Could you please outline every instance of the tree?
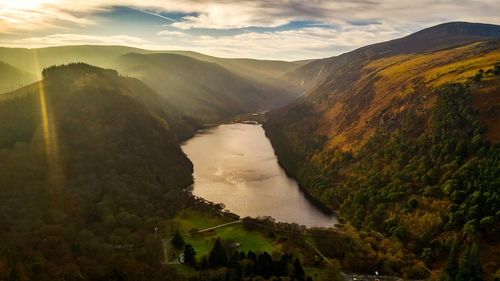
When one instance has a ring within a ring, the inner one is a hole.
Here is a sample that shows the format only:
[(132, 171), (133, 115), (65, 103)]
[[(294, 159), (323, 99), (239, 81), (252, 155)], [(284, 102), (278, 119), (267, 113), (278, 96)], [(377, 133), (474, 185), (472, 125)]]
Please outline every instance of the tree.
[(195, 266), (196, 264), (196, 257), (195, 259), (196, 253), (194, 249), (191, 244), (186, 244), (184, 248), (184, 263), (187, 264), (191, 266)]
[(299, 280), (304, 280), (305, 276), (305, 274), (299, 259), (297, 258), (296, 258), (293, 265), (294, 269), (294, 277)]
[(208, 262), (210, 268), (216, 268), (226, 266), (228, 261), (228, 258), (225, 250), (219, 237), (217, 239), (212, 249), (209, 254), (209, 258)]
[(205, 255), (202, 259), (201, 264), (200, 266), (201, 270), (205, 270), (209, 268), (208, 260), (207, 259)]
[(456, 275), (459, 268), (458, 259), (458, 243), (456, 239), (455, 239), (452, 246), (451, 247), (448, 258), (447, 263), (444, 270), (447, 273), (451, 280), (455, 280)]
[(172, 237), (171, 244), (177, 249), (182, 249), (182, 248), (185, 244), (185, 242), (182, 237), (178, 229), (177, 229), (175, 233), (173, 239)]
[(477, 251), (477, 246), (478, 245), (474, 244), (465, 250), (464, 255), (461, 262), (460, 267), (456, 280), (459, 281), (482, 281), (482, 271)]

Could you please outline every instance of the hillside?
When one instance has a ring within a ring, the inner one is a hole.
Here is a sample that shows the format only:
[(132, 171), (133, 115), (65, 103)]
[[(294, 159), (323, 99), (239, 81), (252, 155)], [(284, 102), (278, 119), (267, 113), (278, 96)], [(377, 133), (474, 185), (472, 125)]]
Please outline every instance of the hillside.
[(0, 94), (6, 92), (11, 91), (25, 85), (36, 81), (36, 76), (22, 71), (10, 65), (0, 61)]
[(215, 57), (189, 51), (165, 51), (161, 53), (177, 54), (191, 57), (201, 61), (216, 63), (234, 73), (247, 78), (258, 81), (280, 80), (285, 73), (293, 71), (306, 62), (300, 61), (291, 62), (275, 60), (263, 60), (244, 58), (225, 58)]
[(272, 83), (259, 82), (239, 75), (216, 63), (198, 60), (190, 57), (174, 54), (152, 54), (144, 55), (132, 53), (121, 56), (111, 66), (126, 75), (138, 78), (148, 85), (182, 112), (188, 118), (203, 123), (214, 123), (234, 116), (241, 113), (246, 113), (261, 110), (278, 106), (290, 101), (297, 96), (298, 92), (292, 92), (276, 86)]
[[(415, 254), (426, 258), (426, 266), (432, 269), (441, 269), (451, 248), (455, 247), (455, 253), (472, 252), (478, 246), (483, 269), (489, 273), (495, 272), (500, 266), (493, 256), (499, 256), (499, 209), (500, 170), (499, 157), (500, 103), (498, 97), (500, 81), (500, 26), (460, 23), (449, 23), (424, 30), (400, 39), (365, 47), (336, 57), (310, 62), (287, 76), (298, 84), (302, 84), (307, 90), (306, 94), (288, 106), (270, 113), (265, 127), (282, 164), (306, 189), (332, 208), (337, 209), (348, 222), (360, 229), (376, 230), (401, 242)], [(447, 271), (453, 281), (457, 272)]]
[(0, 96), (0, 222), (0, 280), (56, 280), (63, 276), (67, 280), (115, 280), (124, 274), (134, 280), (172, 280), (172, 275), (159, 265), (161, 254), (160, 240), (154, 235), (154, 228), (162, 224), (181, 207), (186, 199), (182, 189), (192, 183), (192, 165), (180, 148), (167, 123), (135, 98), (147, 92), (148, 88), (135, 79), (119, 77), (115, 70), (106, 70), (83, 64), (74, 64), (45, 69), (43, 81)]
[(0, 48), (0, 59), (25, 72), (38, 73), (44, 68), (54, 65), (82, 62), (101, 67), (117, 69), (125, 75), (138, 78), (144, 82), (163, 97), (169, 99), (169, 103), (175, 106), (165, 109), (170, 112), (176, 111), (176, 122), (169, 122), (173, 125), (182, 124), (173, 130), (179, 138), (184, 139), (192, 135), (193, 130), (204, 123), (213, 123), (232, 118), (240, 114), (284, 105), (298, 96), (302, 91), (292, 87), (282, 76), (296, 68), (302, 64), (293, 62), (247, 59), (231, 59), (214, 57), (190, 51), (156, 51), (120, 46), (105, 46), (84, 45), (80, 46), (64, 46), (32, 49), (12, 48)]
[[(470, 44), (475, 42), (486, 41), (500, 38), (498, 25), (468, 23), (462, 22), (451, 22), (442, 24), (428, 28), (402, 38), (363, 47), (348, 53), (333, 57), (323, 59), (315, 60), (286, 74), (287, 79), (296, 85), (301, 86), (305, 89), (311, 91), (322, 84), (330, 83), (330, 86), (339, 88), (345, 87), (349, 87), (352, 82), (360, 79), (360, 71), (369, 63), (375, 60), (399, 55), (420, 54)], [(336, 86), (331, 86), (334, 82)]]
[(75, 62), (82, 62), (103, 67), (107, 67), (120, 56), (130, 53), (143, 54), (151, 54), (155, 53), (179, 55), (187, 56), (202, 61), (216, 63), (241, 76), (245, 76), (259, 81), (272, 79), (294, 70), (304, 62), (293, 62), (237, 58), (236, 59), (215, 57), (191, 51), (161, 50), (150, 50), (121, 46), (89, 45), (77, 45), (75, 46), (61, 46), (29, 49), (23, 48), (10, 48), (0, 47), (0, 60), (19, 68), (33, 73), (37, 73), (46, 67), (54, 65), (65, 64)]

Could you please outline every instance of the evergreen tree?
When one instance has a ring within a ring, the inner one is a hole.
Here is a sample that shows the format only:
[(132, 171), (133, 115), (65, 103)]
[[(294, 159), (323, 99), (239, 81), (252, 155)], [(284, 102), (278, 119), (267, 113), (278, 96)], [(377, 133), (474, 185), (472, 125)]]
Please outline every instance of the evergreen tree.
[(461, 262), (459, 271), (456, 278), (457, 281), (483, 281), (482, 275), (482, 271), (477, 251), (477, 245), (475, 244), (465, 250), (464, 255)]
[(451, 247), (446, 266), (445, 267), (445, 272), (447, 273), (451, 280), (455, 280), (459, 267), (458, 260), (458, 243), (456, 239), (452, 243)]
[(256, 254), (252, 251), (250, 250), (247, 255), (248, 259), (255, 263), (256, 261), (257, 263), (257, 258)]
[(293, 265), (294, 269), (294, 277), (295, 279), (303, 281), (305, 278), (305, 274), (300, 261), (298, 258), (296, 258)]
[(258, 266), (257, 272), (258, 274), (264, 276), (262, 277), (268, 278), (273, 274), (272, 269), (273, 271), (273, 260), (271, 256), (266, 252), (263, 253), (259, 255), (257, 264)]
[(184, 248), (184, 263), (191, 266), (195, 266), (196, 264), (196, 257), (195, 259), (196, 253), (194, 249), (191, 244), (186, 244)]
[(209, 268), (208, 260), (207, 259), (205, 255), (202, 259), (201, 264), (200, 266), (201, 270), (205, 270)]
[(216, 268), (226, 266), (228, 261), (228, 258), (225, 250), (219, 237), (217, 239), (209, 255), (208, 263), (210, 268)]
[(171, 239), (171, 244), (177, 249), (182, 249), (183, 246), (184, 248), (185, 242), (182, 237), (178, 229), (177, 229), (172, 240)]

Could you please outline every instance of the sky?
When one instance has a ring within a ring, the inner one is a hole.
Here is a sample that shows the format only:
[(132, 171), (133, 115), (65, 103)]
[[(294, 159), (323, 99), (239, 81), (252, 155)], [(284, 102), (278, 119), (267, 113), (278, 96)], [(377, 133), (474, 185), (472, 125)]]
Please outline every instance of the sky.
[(462, 21), (500, 24), (500, 0), (343, 0), (333, 1), (311, 0), (244, 0), (240, 1), (222, 0), (12, 0), (0, 0), (0, 46), (32, 48), (50, 46), (91, 44), (108, 45), (124, 45), (157, 50), (190, 50), (221, 57), (246, 57), (264, 59), (295, 60), (328, 57), (336, 55), (370, 44), (394, 39), (437, 24), (452, 21)]

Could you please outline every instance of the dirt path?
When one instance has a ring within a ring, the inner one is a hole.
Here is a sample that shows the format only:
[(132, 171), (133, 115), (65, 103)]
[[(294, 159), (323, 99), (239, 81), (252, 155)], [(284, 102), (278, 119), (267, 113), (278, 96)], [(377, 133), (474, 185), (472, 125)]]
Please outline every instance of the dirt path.
[(317, 249), (312, 243), (305, 239), (303, 240), (314, 249), (320, 257), (324, 259), (328, 264), (332, 265), (332, 263)]
[(198, 233), (200, 233), (213, 230), (227, 226), (235, 224), (242, 223), (242, 220), (238, 220), (236, 221), (235, 221), (223, 224), (208, 228), (204, 229), (198, 231)]

